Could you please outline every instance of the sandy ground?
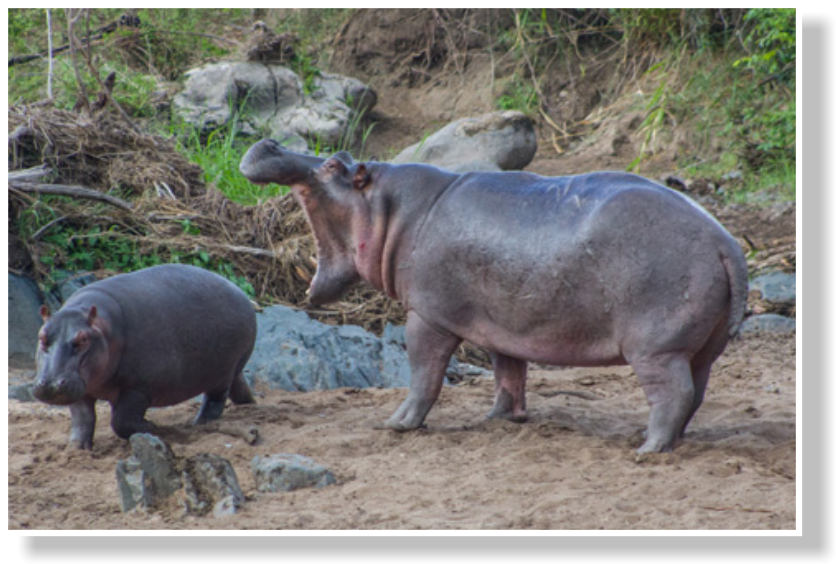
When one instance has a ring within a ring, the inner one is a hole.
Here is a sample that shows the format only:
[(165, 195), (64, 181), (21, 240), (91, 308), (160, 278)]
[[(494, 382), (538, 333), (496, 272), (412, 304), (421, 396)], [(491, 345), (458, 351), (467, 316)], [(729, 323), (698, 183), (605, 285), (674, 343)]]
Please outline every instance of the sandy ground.
[[(530, 421), (524, 424), (482, 420), (492, 403), (492, 379), (481, 377), (445, 387), (423, 430), (404, 434), (374, 429), (402, 402), (406, 389), (348, 389), (302, 394), (268, 390), (254, 406), (229, 406), (223, 420), (230, 425), (257, 425), (261, 438), (254, 446), (226, 434), (187, 427), (186, 423), (196, 412), (196, 402), (148, 412), (178, 456), (215, 452), (231, 461), (247, 499), (240, 514), (225, 518), (185, 516), (175, 509), (121, 513), (115, 475), (116, 462), (130, 455), (129, 445), (110, 432), (108, 406), (101, 401), (93, 453), (67, 450), (69, 410), (9, 400), (9, 529), (539, 529), (728, 529), (733, 530), (794, 529), (796, 525), (795, 433), (795, 337), (759, 336), (735, 340), (716, 364), (706, 401), (676, 451), (639, 460), (634, 455), (649, 409), (629, 367), (531, 370), (528, 390)], [(258, 493), (248, 465), (256, 454), (301, 453), (332, 469), (339, 481), (335, 486), (284, 493)], [(561, 390), (578, 390), (601, 398), (596, 400), (554, 394)]]

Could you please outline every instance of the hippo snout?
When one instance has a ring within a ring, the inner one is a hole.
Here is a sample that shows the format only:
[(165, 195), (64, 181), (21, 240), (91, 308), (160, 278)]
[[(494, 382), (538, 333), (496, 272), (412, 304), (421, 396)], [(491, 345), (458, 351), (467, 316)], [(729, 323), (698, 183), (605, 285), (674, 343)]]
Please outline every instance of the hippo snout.
[(267, 165), (273, 159), (282, 157), (285, 151), (282, 147), (280, 143), (272, 139), (264, 139), (251, 147), (242, 159), (238, 170), (251, 182), (258, 184), (267, 184), (272, 182), (272, 176), (275, 172)]
[(57, 376), (43, 375), (37, 379), (33, 388), (32, 393), (38, 400), (48, 404), (57, 405), (68, 405), (76, 402), (82, 399), (85, 394), (85, 388), (80, 376), (77, 373), (67, 372)]

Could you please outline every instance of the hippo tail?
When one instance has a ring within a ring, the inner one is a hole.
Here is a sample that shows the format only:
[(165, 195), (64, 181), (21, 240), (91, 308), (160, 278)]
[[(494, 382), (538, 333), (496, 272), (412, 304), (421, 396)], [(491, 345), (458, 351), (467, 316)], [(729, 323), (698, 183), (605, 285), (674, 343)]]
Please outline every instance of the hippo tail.
[(727, 274), (730, 290), (730, 302), (728, 322), (729, 336), (734, 337), (737, 333), (744, 317), (748, 294), (748, 272), (745, 258), (741, 249), (737, 245), (732, 249), (721, 251), (721, 259)]

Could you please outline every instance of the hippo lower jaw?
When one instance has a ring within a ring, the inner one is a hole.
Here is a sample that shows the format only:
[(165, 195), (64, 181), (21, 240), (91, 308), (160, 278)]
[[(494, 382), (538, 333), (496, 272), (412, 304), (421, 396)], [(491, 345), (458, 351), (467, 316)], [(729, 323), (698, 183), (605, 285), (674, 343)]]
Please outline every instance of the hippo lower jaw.
[(316, 274), (307, 292), (308, 299), (312, 305), (318, 306), (334, 302), (338, 300), (355, 284), (361, 279), (354, 269), (349, 267), (337, 268), (327, 267), (321, 260)]
[(50, 380), (40, 379), (35, 383), (32, 392), (35, 398), (44, 403), (61, 406), (70, 405), (77, 402), (83, 398), (85, 394), (85, 389), (80, 376), (71, 374), (66, 376), (61, 376)]

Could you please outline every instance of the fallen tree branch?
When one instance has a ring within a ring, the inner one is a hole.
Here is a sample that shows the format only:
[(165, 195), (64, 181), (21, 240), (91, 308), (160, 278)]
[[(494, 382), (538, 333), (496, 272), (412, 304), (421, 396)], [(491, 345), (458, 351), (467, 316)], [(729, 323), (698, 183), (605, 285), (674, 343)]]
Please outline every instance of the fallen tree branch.
[(276, 254), (273, 252), (268, 250), (257, 248), (241, 246), (225, 245), (219, 245), (223, 248), (233, 252), (249, 254), (257, 256), (263, 256), (271, 258), (276, 258)]
[[(41, 179), (49, 175), (53, 170), (43, 164), (38, 166), (26, 169), (22, 169), (8, 172), (8, 181), (23, 181), (30, 182)], [(15, 130), (18, 131), (20, 127)]]
[(9, 188), (15, 190), (22, 192), (61, 195), (75, 198), (101, 201), (126, 210), (132, 210), (132, 205), (124, 200), (90, 189), (77, 186), (73, 186), (56, 184), (42, 184), (9, 179)]

